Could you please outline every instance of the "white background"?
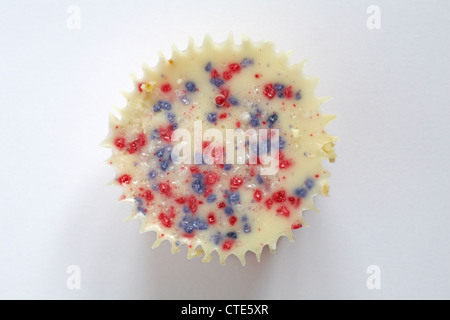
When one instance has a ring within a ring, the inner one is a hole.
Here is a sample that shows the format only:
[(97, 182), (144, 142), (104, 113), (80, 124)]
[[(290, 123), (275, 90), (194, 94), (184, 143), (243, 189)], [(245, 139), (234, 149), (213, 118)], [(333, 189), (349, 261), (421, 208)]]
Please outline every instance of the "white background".
[[(0, 2), (0, 137), (1, 141), (0, 298), (55, 299), (435, 299), (450, 299), (450, 226), (449, 122), (450, 118), (448, 41), (450, 1), (235, 1), (21, 1)], [(125, 106), (120, 90), (131, 90), (130, 72), (140, 74), (142, 62), (155, 65), (159, 49), (170, 57), (172, 43), (184, 50), (191, 35), (199, 46), (207, 31), (220, 43), (232, 31), (237, 39), (244, 33), (255, 41), (273, 40), (279, 50), (293, 50), (292, 63), (309, 58), (305, 73), (321, 78), (316, 94), (333, 98), (322, 107), (325, 112), (337, 114), (337, 119), (326, 128), (339, 138), (337, 163), (326, 167), (332, 171), (330, 198), (316, 198), (320, 213), (308, 212), (304, 214), (311, 227), (297, 230), (294, 244), (282, 238), (274, 255), (264, 250), (260, 264), (249, 253), (246, 267), (242, 267), (237, 259), (231, 257), (224, 268), (215, 256), (210, 264), (202, 264), (200, 259), (186, 260), (186, 247), (179, 254), (171, 255), (168, 241), (152, 251), (153, 233), (139, 234), (140, 221), (124, 222), (132, 207), (116, 202), (122, 191), (106, 184), (115, 177), (115, 171), (103, 162), (111, 152), (98, 146), (107, 133), (108, 115), (113, 106)], [(378, 5), (381, 10), (381, 30), (369, 30), (366, 25), (368, 5)], [(79, 266), (81, 273), (81, 290), (69, 290), (66, 285), (69, 265)], [(381, 289), (369, 290), (366, 285), (369, 265), (380, 266)], [(80, 30), (72, 30), (67, 27), (69, 5), (80, 7)]]

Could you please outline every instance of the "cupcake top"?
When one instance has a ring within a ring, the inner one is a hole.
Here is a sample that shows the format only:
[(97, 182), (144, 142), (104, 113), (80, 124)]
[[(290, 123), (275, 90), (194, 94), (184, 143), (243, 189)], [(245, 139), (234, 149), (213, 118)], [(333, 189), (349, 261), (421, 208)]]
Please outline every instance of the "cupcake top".
[(232, 37), (222, 44), (214, 44), (207, 35), (201, 47), (196, 47), (191, 40), (185, 52), (174, 49), (170, 60), (161, 56), (159, 63), (153, 68), (145, 67), (142, 79), (134, 79), (135, 89), (126, 94), (127, 106), (110, 117), (110, 132), (104, 144), (113, 150), (109, 162), (117, 171), (116, 183), (123, 188), (121, 199), (133, 203), (132, 217), (142, 219), (142, 231), (154, 230), (157, 234), (154, 247), (164, 240), (169, 240), (175, 253), (183, 243), (188, 249), (188, 257), (203, 256), (203, 261), (208, 262), (216, 250), (223, 265), (228, 255), (235, 254), (244, 265), (246, 251), (254, 251), (259, 262), (262, 249), (267, 244), (273, 252), (279, 237), (286, 236), (293, 241), (293, 230), (305, 225), (302, 210), (314, 209), (313, 198), (316, 194), (327, 195), (329, 173), (321, 164), (324, 159), (335, 160), (334, 143), (336, 138), (325, 132), (325, 125), (335, 117), (322, 114), (319, 109), (325, 99), (315, 97), (314, 90), (317, 80), (302, 75), (303, 63), (288, 66), (288, 54), (276, 52), (271, 42), (255, 43), (245, 38), (240, 45), (236, 45)]

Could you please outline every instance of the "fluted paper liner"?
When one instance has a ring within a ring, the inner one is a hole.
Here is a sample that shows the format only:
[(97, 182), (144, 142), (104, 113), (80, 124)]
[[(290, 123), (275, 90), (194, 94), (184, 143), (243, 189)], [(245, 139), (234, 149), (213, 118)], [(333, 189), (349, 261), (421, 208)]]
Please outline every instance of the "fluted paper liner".
[[(258, 262), (264, 246), (268, 245), (271, 252), (275, 251), (278, 239), (284, 235), (293, 242), (293, 230), (306, 225), (302, 215), (303, 210), (316, 210), (312, 199), (317, 195), (327, 196), (329, 172), (322, 167), (322, 160), (327, 159), (331, 162), (335, 160), (334, 144), (337, 139), (325, 132), (325, 127), (335, 116), (320, 113), (320, 106), (328, 99), (315, 97), (314, 91), (318, 80), (301, 74), (305, 61), (295, 65), (288, 64), (289, 53), (276, 51), (272, 42), (255, 43), (244, 37), (238, 46), (231, 35), (224, 43), (216, 44), (207, 35), (199, 48), (191, 38), (185, 51), (173, 48), (172, 58), (167, 59), (161, 54), (156, 67), (143, 66), (143, 78), (132, 77), (135, 89), (124, 94), (128, 104), (123, 108), (117, 108), (109, 115), (110, 131), (103, 145), (112, 149), (112, 155), (108, 161), (118, 172), (113, 183), (123, 187), (123, 196), (119, 199), (134, 204), (130, 218), (142, 220), (141, 232), (156, 231), (155, 248), (164, 240), (171, 242), (173, 254), (184, 244), (188, 247), (188, 258), (203, 257), (203, 262), (209, 262), (214, 251), (218, 252), (220, 262), (224, 264), (229, 255), (234, 254), (244, 266), (246, 251), (255, 252)], [(162, 168), (161, 159), (154, 153), (170, 143), (156, 137), (158, 130), (172, 124), (168, 120), (168, 112), (175, 113), (174, 129), (185, 128), (192, 132), (194, 120), (201, 120), (204, 128), (215, 128), (220, 130), (242, 128), (278, 128), (284, 145), (283, 157), (288, 165), (272, 176), (259, 176), (259, 166), (233, 164), (231, 169), (225, 170), (217, 165), (177, 165), (169, 161), (166, 168)], [(210, 171), (217, 172), (219, 178), (210, 191), (218, 199), (210, 204), (202, 191), (192, 189), (193, 178), (202, 181)], [(218, 106), (216, 98), (223, 90), (227, 89), (234, 104)], [(179, 198), (189, 199), (191, 195), (195, 196), (198, 209), (192, 209)], [(230, 180), (237, 175), (242, 183), (236, 191), (230, 187)], [(230, 203), (227, 196), (234, 192), (239, 192), (239, 203)], [(157, 185), (166, 182), (170, 187), (170, 194), (165, 195)], [(158, 106), (159, 101), (170, 101), (170, 111)], [(193, 166), (201, 169), (196, 178), (189, 169)], [(212, 81), (214, 69), (223, 84)], [(208, 117), (208, 113), (216, 113), (217, 119), (214, 124)], [(225, 214), (222, 202), (234, 212)], [(195, 85), (195, 91), (187, 90), (189, 81)], [(208, 215), (214, 216), (214, 221), (208, 220)]]

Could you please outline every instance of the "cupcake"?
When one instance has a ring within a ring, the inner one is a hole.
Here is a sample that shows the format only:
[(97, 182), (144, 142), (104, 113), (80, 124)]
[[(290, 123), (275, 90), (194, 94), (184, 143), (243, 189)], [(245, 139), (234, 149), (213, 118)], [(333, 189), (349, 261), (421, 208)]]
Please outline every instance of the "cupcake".
[(208, 263), (215, 251), (223, 265), (229, 255), (235, 255), (244, 266), (246, 251), (254, 252), (259, 262), (264, 245), (273, 252), (280, 237), (285, 236), (293, 242), (293, 231), (307, 224), (301, 215), (304, 210), (315, 210), (313, 199), (315, 195), (327, 195), (329, 190), (329, 173), (322, 165), (322, 160), (335, 161), (334, 145), (336, 138), (325, 132), (325, 127), (335, 116), (321, 114), (320, 107), (326, 99), (315, 97), (314, 91), (318, 79), (302, 76), (304, 62), (294, 65), (288, 64), (288, 53), (277, 52), (271, 42), (254, 43), (245, 37), (238, 46), (231, 36), (224, 43), (216, 44), (207, 35), (199, 48), (191, 40), (186, 50), (173, 49), (172, 57), (168, 59), (162, 56), (155, 67), (144, 66), (142, 78), (133, 78), (134, 90), (126, 94), (127, 105), (110, 116), (110, 132), (104, 143), (113, 151), (109, 161), (117, 173), (114, 183), (122, 188), (123, 194), (119, 200), (132, 203), (131, 218), (141, 219), (141, 232), (156, 231), (155, 247), (165, 240), (171, 242), (173, 254), (183, 245), (187, 246), (188, 258), (201, 257)]

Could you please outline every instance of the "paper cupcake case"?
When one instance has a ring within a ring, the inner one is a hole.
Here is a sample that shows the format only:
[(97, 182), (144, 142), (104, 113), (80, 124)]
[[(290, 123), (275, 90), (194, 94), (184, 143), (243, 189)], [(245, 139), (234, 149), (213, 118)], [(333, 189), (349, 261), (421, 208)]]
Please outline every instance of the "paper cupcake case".
[[(302, 215), (303, 210), (317, 210), (313, 202), (315, 195), (328, 195), (330, 174), (321, 164), (326, 158), (331, 162), (335, 160), (334, 144), (337, 138), (325, 132), (325, 126), (336, 116), (322, 114), (319, 107), (328, 99), (316, 97), (314, 93), (318, 79), (302, 75), (304, 62), (294, 65), (288, 63), (289, 53), (276, 51), (272, 42), (255, 43), (244, 37), (238, 46), (231, 35), (224, 43), (216, 44), (207, 35), (201, 46), (196, 46), (191, 38), (185, 51), (174, 48), (170, 59), (161, 55), (156, 67), (143, 66), (143, 77), (139, 79), (133, 76), (134, 90), (124, 93), (128, 104), (109, 115), (110, 131), (103, 145), (112, 149), (112, 154), (108, 161), (117, 172), (114, 184), (122, 187), (123, 191), (120, 201), (131, 203), (133, 208), (130, 218), (142, 220), (141, 232), (156, 231), (155, 248), (164, 240), (171, 242), (173, 254), (183, 245), (188, 246), (187, 258), (203, 257), (203, 262), (209, 262), (215, 250), (222, 265), (232, 253), (245, 265), (246, 251), (255, 252), (258, 262), (265, 245), (274, 253), (279, 238), (285, 236), (293, 242), (293, 231), (307, 225)], [(247, 131), (266, 129), (270, 136), (276, 137), (275, 131), (279, 133), (279, 139), (245, 140), (244, 149), (233, 147), (236, 154), (235, 163), (226, 163), (227, 147), (226, 142), (203, 158), (202, 152), (210, 142), (204, 137), (194, 136), (194, 123), (201, 124), (203, 135), (210, 129), (217, 129), (225, 139), (228, 129)], [(189, 154), (179, 153), (179, 158), (171, 157), (173, 149), (180, 143), (171, 140), (171, 135), (178, 129), (186, 129), (191, 135), (192, 141), (201, 144), (200, 152), (191, 148), (191, 161), (201, 163), (179, 163), (180, 157), (186, 160)], [(249, 164), (251, 150), (257, 155), (271, 154), (280, 160), (275, 174), (262, 174), (261, 168), (269, 166), (260, 163)]]

